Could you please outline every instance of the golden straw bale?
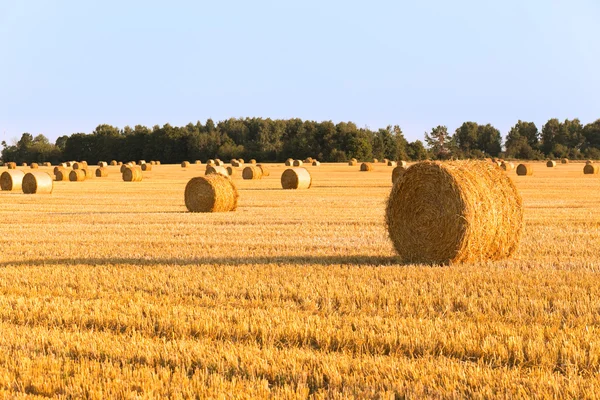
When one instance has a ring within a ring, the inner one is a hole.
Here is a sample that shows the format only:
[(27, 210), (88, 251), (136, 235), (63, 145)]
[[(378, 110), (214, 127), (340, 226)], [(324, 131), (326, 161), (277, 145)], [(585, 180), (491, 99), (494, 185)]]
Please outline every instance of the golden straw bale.
[(245, 167), (242, 172), (242, 175), (243, 179), (248, 180), (252, 180), (261, 179), (262, 177), (262, 170), (258, 167), (255, 165), (252, 165)]
[(230, 166), (226, 167), (226, 168), (228, 175), (228, 176), (232, 176), (234, 175), (236, 170), (235, 170), (233, 166)]
[(161, 165), (161, 162), (157, 160), (155, 161), (155, 165)]
[(595, 163), (591, 160), (587, 160), (586, 163), (586, 165), (589, 165)]
[(214, 159), (210, 159), (207, 161), (207, 165), (211, 166), (215, 166), (216, 164)]
[(395, 167), (397, 166), (397, 162), (395, 161), (391, 161), (390, 159), (387, 163), (387, 166)]
[(397, 164), (397, 166), (403, 166), (401, 167), (407, 168), (408, 166), (407, 162), (405, 161), (398, 161)]
[(98, 164), (99, 167), (107, 167), (108, 165), (108, 163), (104, 161), (100, 161)]
[(242, 158), (238, 159), (238, 161), (240, 164), (244, 164), (245, 163), (244, 159), (240, 159)]
[(355, 158), (351, 158), (351, 161), (356, 163), (359, 161)]
[(387, 165), (390, 160), (386, 158), (384, 158), (383, 161), (383, 163)]
[(24, 162), (24, 163), (21, 164), (22, 167), (27, 167), (28, 165), (28, 164)]
[(295, 167), (299, 167), (303, 166), (303, 161), (299, 160), (294, 160), (293, 162), (293, 166)]
[(348, 163), (349, 166), (355, 166), (357, 165), (357, 161), (353, 160), (350, 160)]
[(87, 161), (80, 161), (80, 165), (81, 163), (85, 169), (86, 167), (87, 169), (88, 165)]
[(373, 165), (371, 163), (365, 162), (363, 163), (362, 163), (360, 167), (360, 171), (366, 172), (367, 171), (372, 171), (373, 169)]
[(15, 162), (10, 162), (6, 163), (8, 169), (16, 169), (17, 166)]
[(72, 170), (64, 168), (62, 168), (62, 169), (54, 171), (55, 179), (57, 181), (69, 181), (70, 175), (70, 173)]
[(50, 167), (53, 165), (49, 162), (44, 162), (43, 165), (45, 167)]
[(315, 160), (314, 162), (313, 160), (312, 166), (320, 166), (321, 163), (320, 162)]
[(75, 170), (74, 168), (74, 170), (70, 170), (69, 175), (69, 181), (74, 182), (80, 182), (85, 180), (86, 178), (86, 174), (85, 170), (79, 169)]
[(219, 174), (212, 174), (202, 177), (196, 177), (191, 179), (186, 186), (184, 194), (185, 204), (187, 208), (190, 212), (224, 212), (236, 210), (239, 195), (236, 187), (232, 180)]
[(72, 164), (72, 168), (75, 170), (83, 169), (84, 167), (84, 165), (83, 164), (79, 162), (76, 162)]
[(556, 166), (556, 162), (552, 160), (548, 160), (546, 164), (547, 167), (552, 168)]
[(376, 158), (374, 158), (373, 161), (373, 163), (379, 163), (379, 160)]
[(87, 167), (82, 169), (80, 169), (84, 172), (85, 176), (85, 179), (88, 180), (94, 178), (95, 174), (92, 170)]
[(254, 165), (258, 163), (257, 162), (256, 159), (250, 159), (249, 163)]
[(184, 161), (181, 163), (181, 167), (184, 168), (186, 168), (190, 166), (190, 163), (188, 161)]
[(136, 165), (132, 165), (134, 166), (129, 166), (125, 168), (125, 170), (122, 175), (123, 181), (128, 182), (138, 182), (142, 181), (143, 177), (141, 168)]
[(201, 160), (195, 160), (195, 164), (200, 165), (202, 164)]
[(562, 158), (564, 159), (561, 159), (561, 163), (564, 164), (568, 164), (569, 162), (570, 161), (566, 158)]
[(152, 164), (146, 163), (142, 164), (141, 167), (142, 171), (151, 171), (152, 169)]
[(122, 160), (121, 162), (120, 160), (117, 164), (117, 166), (122, 166), (123, 164)]
[(30, 168), (33, 169), (37, 169), (39, 168), (39, 164), (34, 162), (30, 164)]
[(517, 175), (524, 176), (528, 176), (533, 175), (533, 168), (531, 164), (519, 164), (516, 169), (516, 171)]
[(459, 161), (443, 163), (424, 161), (411, 166), (392, 188), (386, 210), (386, 221), (390, 238), (403, 263), (450, 264), (465, 262), (481, 262), (509, 257), (516, 250), (521, 234), (523, 217), (522, 200), (511, 180), (498, 168), (485, 161)]
[(145, 160), (144, 160), (139, 160), (138, 163), (140, 166), (147, 163), (146, 162)]
[(96, 169), (95, 173), (96, 177), (107, 177), (108, 175), (108, 168), (106, 167), (101, 167), (97, 169)]
[(127, 167), (131, 167), (134, 166), (130, 163), (126, 163), (128, 164), (121, 164), (120, 169), (120, 173), (124, 173)]
[(20, 191), (22, 188), (22, 181), (25, 175), (24, 171), (13, 169), (2, 172), (0, 176), (0, 187), (2, 191)]
[(68, 168), (68, 163), (64, 162), (62, 163), (60, 163), (59, 166), (64, 168)]
[(228, 177), (230, 175), (229, 174), (226, 168), (222, 166), (212, 165), (206, 165), (205, 175), (218, 174)]
[(72, 165), (73, 163), (69, 161), (69, 162), (64, 163), (66, 164), (66, 167), (72, 168)]
[(293, 166), (294, 160), (290, 158), (288, 158), (285, 162), (285, 166)]
[(61, 166), (57, 166), (53, 168), (53, 173), (55, 176), (58, 171), (67, 170), (67, 169)]
[(600, 170), (600, 166), (591, 164), (586, 164), (583, 170), (584, 174), (598, 174)]
[(231, 166), (234, 167), (240, 167), (240, 164), (238, 160), (236, 159), (231, 159), (230, 162)]
[(392, 174), (392, 183), (394, 184), (403, 176), (406, 171), (406, 168), (401, 166), (397, 166), (393, 169)]
[(33, 171), (26, 174), (23, 178), (22, 185), (23, 193), (28, 194), (51, 194), (53, 190), (53, 179), (48, 173), (39, 171)]
[(113, 166), (117, 166), (118, 164), (119, 163), (115, 160), (111, 160), (110, 165)]
[(217, 166), (223, 166), (225, 165), (224, 162), (219, 159), (215, 159), (214, 164)]
[(261, 164), (257, 164), (256, 167), (258, 167), (261, 171), (262, 176), (270, 176), (270, 172), (266, 165)]
[(512, 162), (508, 162), (504, 161), (501, 164), (501, 168), (505, 171), (510, 171), (510, 170), (514, 169), (514, 164)]
[(303, 162), (307, 164), (313, 164), (311, 163), (315, 160), (311, 157), (307, 157)]
[(283, 189), (307, 189), (311, 187), (312, 183), (312, 178), (309, 172), (304, 168), (289, 168), (284, 171), (281, 177), (281, 183)]

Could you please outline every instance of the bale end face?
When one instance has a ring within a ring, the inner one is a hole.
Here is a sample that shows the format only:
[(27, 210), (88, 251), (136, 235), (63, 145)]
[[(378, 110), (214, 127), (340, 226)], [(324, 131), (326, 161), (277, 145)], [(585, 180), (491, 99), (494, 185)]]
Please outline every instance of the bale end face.
[(226, 177), (230, 176), (226, 168), (222, 166), (212, 165), (208, 165), (208, 163), (205, 171), (205, 175), (218, 174), (219, 174)]
[(599, 174), (600, 170), (600, 166), (591, 164), (586, 164), (588, 165), (585, 165), (583, 170), (584, 174)]
[(203, 177), (192, 178), (186, 186), (184, 196), (186, 208), (191, 212), (220, 212), (235, 211), (237, 207), (238, 197), (238, 193), (234, 183), (229, 179), (219, 174), (210, 174)]
[(181, 164), (182, 169), (183, 168), (185, 168), (189, 167), (190, 163), (187, 161), (183, 161)]
[(106, 167), (101, 167), (97, 169), (96, 169), (95, 173), (96, 177), (107, 177), (108, 175), (108, 168)]
[(69, 173), (69, 181), (74, 182), (80, 182), (85, 180), (86, 179), (86, 175), (85, 171), (81, 169), (76, 169), (78, 170), (71, 170)]
[(283, 189), (309, 189), (312, 184), (312, 178), (309, 172), (304, 168), (291, 168), (284, 171), (281, 177), (281, 184)]
[(546, 165), (548, 168), (552, 168), (556, 166), (556, 162), (552, 160), (548, 160), (550, 161), (547, 161)]
[(255, 165), (252, 165), (245, 167), (242, 172), (242, 178), (245, 180), (251, 180), (262, 179), (262, 170), (258, 167)]
[(140, 167), (136, 165), (134, 166), (130, 166), (126, 167), (122, 175), (122, 177), (123, 181), (128, 182), (141, 182), (143, 178), (142, 172)]
[(36, 171), (27, 173), (23, 178), (22, 185), (23, 193), (28, 194), (51, 194), (53, 190), (53, 181), (52, 177), (48, 173)]
[(12, 169), (14, 170), (8, 170), (3, 172), (0, 176), (0, 187), (2, 191), (20, 191), (22, 188), (22, 181), (25, 175), (24, 171)]
[(270, 172), (268, 168), (265, 165), (261, 164), (257, 164), (256, 167), (259, 168), (263, 177), (268, 176), (270, 176)]
[(368, 171), (372, 171), (373, 169), (373, 165), (370, 163), (366, 163), (366, 162), (361, 164), (360, 171), (366, 172)]
[(528, 164), (519, 164), (516, 169), (516, 171), (517, 175), (524, 176), (529, 176), (533, 175), (533, 169), (532, 165)]

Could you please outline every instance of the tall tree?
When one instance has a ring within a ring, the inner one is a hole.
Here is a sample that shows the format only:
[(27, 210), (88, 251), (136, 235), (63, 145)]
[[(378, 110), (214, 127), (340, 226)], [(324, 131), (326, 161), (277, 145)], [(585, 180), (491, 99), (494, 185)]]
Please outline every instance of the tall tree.
[(439, 159), (447, 159), (451, 156), (450, 147), (450, 143), (452, 139), (451, 135), (449, 135), (446, 126), (437, 126), (429, 133), (425, 133), (425, 141), (427, 145), (435, 157)]

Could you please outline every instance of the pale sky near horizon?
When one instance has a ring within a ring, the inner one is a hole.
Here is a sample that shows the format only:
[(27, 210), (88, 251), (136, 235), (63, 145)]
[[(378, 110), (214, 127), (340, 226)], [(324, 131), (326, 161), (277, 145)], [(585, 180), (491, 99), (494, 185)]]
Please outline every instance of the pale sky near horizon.
[(600, 118), (600, 3), (595, 0), (528, 0), (483, 1), (479, 0), (369, 1), (336, 0), (250, 1), (82, 1), (0, 0), (0, 139), (11, 142), (23, 133), (44, 134), (53, 141), (60, 135), (91, 131), (98, 125), (183, 125), (212, 117), (215, 122), (232, 117), (297, 118), (313, 120), (351, 121), (375, 129), (398, 123), (408, 140), (423, 139), (424, 132), (438, 125), (446, 125), (452, 133), (463, 121), (494, 124), (504, 135), (520, 119), (536, 122), (539, 129), (550, 118), (580, 118), (584, 124)]

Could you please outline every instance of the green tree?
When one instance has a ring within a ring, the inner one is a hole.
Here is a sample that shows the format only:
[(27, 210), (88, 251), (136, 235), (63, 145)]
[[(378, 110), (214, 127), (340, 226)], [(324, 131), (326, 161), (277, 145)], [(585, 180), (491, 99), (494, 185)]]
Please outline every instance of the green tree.
[(425, 141), (430, 150), (435, 158), (442, 159), (447, 159), (451, 157), (450, 144), (452, 137), (448, 133), (446, 126), (437, 126), (429, 133), (425, 133)]
[(408, 143), (407, 148), (407, 155), (410, 160), (416, 161), (423, 160), (427, 159), (428, 155), (424, 145), (420, 140), (413, 141), (415, 142)]
[(555, 145), (560, 144), (561, 126), (560, 122), (555, 118), (554, 118), (547, 121), (542, 128), (541, 137), (541, 150), (548, 156), (553, 153)]
[(478, 128), (478, 149), (489, 155), (494, 156), (498, 156), (501, 151), (501, 140), (502, 140), (500, 131), (492, 126), (490, 123), (485, 125), (480, 125)]
[(456, 129), (454, 136), (457, 148), (465, 155), (469, 155), (471, 151), (478, 148), (479, 136), (479, 125), (474, 122), (464, 122), (460, 127)]

